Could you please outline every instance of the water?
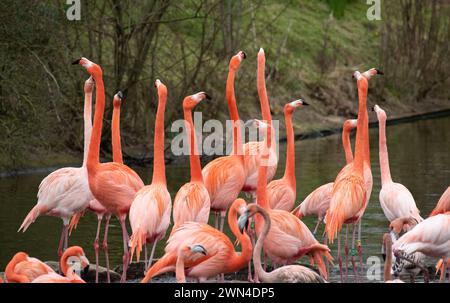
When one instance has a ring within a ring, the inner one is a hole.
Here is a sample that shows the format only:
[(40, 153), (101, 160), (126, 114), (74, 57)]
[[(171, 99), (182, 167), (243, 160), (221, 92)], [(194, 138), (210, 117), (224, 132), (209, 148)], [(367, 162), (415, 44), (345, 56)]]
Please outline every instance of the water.
[[(388, 126), (387, 131), (391, 172), (394, 181), (404, 184), (412, 193), (422, 216), (426, 217), (434, 207), (437, 201), (450, 182), (450, 117), (422, 120), (410, 123)], [(36, 204), (36, 195), (39, 183), (49, 173), (38, 173), (0, 179), (0, 271), (3, 271), (7, 263), (17, 251), (23, 251), (42, 260), (57, 260), (56, 251), (62, 224), (62, 220), (52, 217), (39, 217), (24, 234), (16, 232), (27, 213)], [(345, 161), (341, 143), (341, 136), (335, 135), (323, 138), (296, 142), (296, 162), (298, 202), (302, 200), (315, 188), (334, 179), (338, 172), (343, 166)], [(369, 205), (363, 218), (363, 228), (362, 241), (365, 261), (370, 256), (380, 257), (382, 234), (387, 231), (388, 223), (379, 205), (378, 196), (381, 185), (378, 157), (378, 128), (372, 128), (370, 133), (373, 180), (373, 190)], [(95, 235), (97, 220), (93, 214), (86, 214), (70, 239), (70, 244), (82, 246), (91, 262), (95, 261), (92, 243)], [(188, 161), (183, 161), (184, 165), (168, 165), (166, 169), (169, 189), (173, 198), (178, 188), (189, 179)], [(121, 263), (122, 253), (122, 243), (120, 227), (116, 219), (112, 219), (109, 237), (110, 258), (113, 267)], [(151, 177), (151, 167), (134, 167), (139, 174), (147, 185)], [(276, 178), (283, 174), (285, 162), (285, 146), (280, 146), (280, 162)], [(316, 218), (305, 218), (304, 222), (313, 230)], [(156, 256), (162, 256), (164, 241), (158, 245)], [(338, 280), (337, 271), (333, 269), (330, 280)], [(336, 247), (332, 246), (332, 254), (336, 256)], [(301, 262), (308, 262), (304, 257)], [(101, 257), (101, 265), (105, 264)]]

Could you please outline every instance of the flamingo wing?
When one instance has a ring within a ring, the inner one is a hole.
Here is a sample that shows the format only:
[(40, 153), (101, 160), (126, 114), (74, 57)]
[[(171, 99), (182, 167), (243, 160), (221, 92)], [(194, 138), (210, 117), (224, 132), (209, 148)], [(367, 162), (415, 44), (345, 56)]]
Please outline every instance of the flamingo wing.
[(174, 200), (173, 211), (173, 218), (176, 225), (186, 222), (190, 221), (203, 223), (207, 223), (209, 218), (210, 208), (210, 199), (209, 194), (206, 188), (203, 184), (199, 183), (194, 183), (190, 182), (183, 185), (179, 190), (176, 195)]

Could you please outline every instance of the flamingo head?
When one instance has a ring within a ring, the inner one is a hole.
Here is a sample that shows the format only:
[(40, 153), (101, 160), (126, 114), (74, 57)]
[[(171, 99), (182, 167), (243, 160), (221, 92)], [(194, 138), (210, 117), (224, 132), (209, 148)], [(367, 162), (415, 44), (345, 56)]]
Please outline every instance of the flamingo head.
[(247, 208), (247, 204), (245, 200), (241, 198), (239, 198), (235, 200), (231, 206), (231, 208), (235, 210), (239, 215), (241, 215), (245, 212)]
[(348, 132), (349, 132), (353, 129), (357, 127), (357, 119), (348, 119), (344, 122), (343, 126), (344, 130)]
[(156, 79), (154, 84), (157, 90), (159, 98), (159, 102), (165, 102), (167, 98), (167, 89), (166, 85), (165, 85), (158, 79)]
[(287, 103), (284, 107), (285, 114), (286, 113), (292, 113), (294, 112), (296, 108), (303, 106), (308, 106), (309, 104), (302, 99), (300, 99)]
[(185, 98), (183, 102), (183, 108), (189, 110), (191, 110), (204, 99), (211, 100), (211, 98), (207, 93), (203, 92), (198, 92), (198, 93), (191, 95)]
[(94, 86), (95, 83), (91, 75), (85, 82), (84, 87), (84, 92), (87, 93), (92, 93)]
[(237, 70), (239, 69), (240, 65), (240, 64), (247, 56), (245, 52), (241, 51), (239, 51), (236, 55), (231, 58), (230, 63), (230, 69)]
[(378, 120), (381, 121), (386, 121), (387, 117), (386, 113), (380, 106), (376, 104), (372, 109), (372, 110), (376, 112)]
[(61, 270), (66, 274), (69, 269), (73, 270), (77, 268), (81, 271), (81, 270), (85, 273), (87, 273), (89, 269), (89, 261), (85, 255), (84, 251), (81, 247), (77, 246), (72, 246), (67, 249), (62, 256), (60, 262)]
[(238, 219), (238, 224), (239, 230), (243, 233), (245, 229), (248, 229), (249, 221), (250, 218), (260, 211), (260, 207), (255, 203), (253, 203), (248, 205), (243, 213), (242, 213)]
[(372, 68), (368, 70), (363, 73), (362, 72), (362, 77), (363, 76), (369, 80), (370, 80), (371, 77), (378, 74), (379, 75), (384, 75), (384, 73), (380, 70), (376, 68)]
[(190, 245), (189, 248), (192, 253), (198, 253), (202, 254), (206, 256), (207, 254), (207, 252), (203, 245), (197, 244), (193, 244), (195, 245)]
[(261, 49), (259, 50), (257, 59), (258, 61), (258, 65), (260, 65), (264, 66), (265, 62), (265, 53), (263, 48), (259, 48)]
[(113, 102), (113, 106), (116, 107), (120, 107), (123, 102), (124, 102), (126, 94), (126, 91), (119, 91), (114, 95)]
[(102, 75), (102, 71), (101, 67), (97, 64), (84, 57), (80, 57), (82, 58), (76, 60), (73, 62), (71, 63), (74, 65), (79, 64), (85, 68), (88, 72), (90, 74), (95, 78), (96, 77), (101, 77)]

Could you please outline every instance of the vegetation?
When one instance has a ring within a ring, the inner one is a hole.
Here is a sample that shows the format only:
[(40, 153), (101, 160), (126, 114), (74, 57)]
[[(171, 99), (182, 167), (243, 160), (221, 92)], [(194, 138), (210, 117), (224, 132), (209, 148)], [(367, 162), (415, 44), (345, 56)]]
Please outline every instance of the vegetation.
[[(226, 76), (229, 58), (240, 49), (246, 51), (248, 56), (237, 77), (237, 99), (242, 120), (260, 116), (256, 87), (256, 55), (260, 46), (265, 48), (267, 59), (267, 83), (274, 118), (281, 118), (283, 104), (302, 96), (313, 105), (297, 124), (303, 132), (338, 126), (344, 118), (356, 116), (356, 92), (350, 75), (354, 69), (364, 70), (374, 66), (385, 70), (386, 77), (375, 82), (369, 101), (383, 103), (393, 115), (434, 110), (448, 106), (448, 90), (450, 70), (449, 49), (449, 5), (442, 1), (405, 0), (398, 2), (382, 1), (382, 21), (369, 21), (366, 17), (367, 1), (328, 1), (199, 0), (183, 1), (161, 0), (147, 1), (91, 0), (81, 1), (81, 21), (69, 21), (66, 16), (64, 1), (4, 0), (0, 3), (0, 101), (0, 170), (71, 162), (78, 159), (83, 147), (83, 83), (87, 76), (86, 72), (69, 64), (74, 59), (84, 56), (103, 66), (107, 97), (110, 101), (118, 89), (127, 89), (128, 95), (123, 106), (121, 124), (125, 158), (129, 160), (150, 157), (156, 101), (153, 79), (160, 78), (169, 87), (169, 103), (166, 114), (167, 128), (174, 120), (182, 118), (181, 103), (183, 96), (201, 90), (207, 91), (218, 101), (204, 106), (204, 118), (227, 119), (228, 112), (224, 98)], [(109, 124), (112, 107), (111, 101), (106, 110), (102, 151), (107, 158), (111, 151)]]

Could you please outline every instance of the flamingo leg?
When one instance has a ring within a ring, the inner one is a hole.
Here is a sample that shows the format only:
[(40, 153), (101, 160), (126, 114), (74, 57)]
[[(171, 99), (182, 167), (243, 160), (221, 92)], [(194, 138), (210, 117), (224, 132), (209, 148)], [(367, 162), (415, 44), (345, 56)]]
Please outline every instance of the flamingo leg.
[(106, 220), (104, 234), (102, 246), (105, 255), (105, 259), (107, 270), (107, 283), (110, 283), (110, 274), (109, 257), (108, 246), (107, 241), (109, 226), (111, 215), (107, 215), (106, 218)]
[(147, 250), (147, 244), (145, 244), (144, 247), (144, 257), (145, 269), (145, 273), (149, 267), (148, 265)]
[(98, 283), (98, 279), (99, 261), (99, 237), (101, 225), (102, 217), (99, 216), (98, 218), (98, 222), (97, 226), (96, 235), (94, 242), (94, 246), (96, 263), (96, 269), (95, 282)]
[[(158, 241), (156, 239), (153, 243), (152, 249), (150, 255), (149, 261), (148, 262), (148, 266), (151, 267), (152, 265), (154, 254), (156, 247)], [(148, 269), (147, 267), (146, 269)]]
[(214, 225), (215, 229), (218, 229), (219, 227), (219, 221), (218, 223), (219, 219), (219, 214), (218, 212), (214, 212), (215, 223)]
[(345, 281), (347, 284), (348, 280), (348, 256), (349, 252), (348, 241), (348, 232), (349, 228), (347, 223), (346, 227), (345, 244), (344, 243), (345, 261)]
[(317, 230), (320, 224), (323, 220), (324, 219), (320, 219), (318, 216), (316, 225), (313, 231), (313, 235), (316, 235)]
[(342, 266), (341, 248), (340, 239), (340, 234), (339, 232), (337, 236), (338, 240), (338, 261), (340, 276), (341, 283), (343, 283)]
[(60, 259), (63, 253), (63, 247), (65, 239), (67, 229), (68, 231), (68, 224), (63, 224), (63, 229), (62, 227), (61, 235), (58, 247), (57, 254)]
[(355, 253), (355, 248), (356, 230), (356, 225), (353, 225), (352, 239), (351, 256), (351, 261), (355, 277), (355, 279), (357, 283), (359, 282), (358, 271), (356, 266), (355, 257), (354, 259)]
[(68, 239), (69, 235), (68, 233), (69, 229), (68, 226), (69, 228), (68, 224), (66, 228), (65, 227), (64, 240), (64, 248), (63, 246), (64, 251), (67, 250), (68, 246)]
[(358, 223), (358, 236), (357, 247), (359, 258), (361, 271), (361, 275), (364, 275), (364, 271), (363, 256), (362, 251), (361, 234), (361, 226), (362, 218), (361, 218)]
[(125, 223), (125, 216), (119, 218), (119, 221), (122, 229), (123, 245), (123, 251), (124, 249), (123, 258), (123, 270), (121, 280), (121, 282), (126, 282), (126, 278), (129, 260), (130, 257), (128, 248), (129, 238)]
[(222, 233), (223, 229), (225, 220), (226, 213), (225, 211), (221, 211), (220, 214), (220, 230)]
[[(327, 272), (330, 273), (330, 269), (329, 267), (330, 263), (326, 257), (325, 260), (326, 264)], [(325, 234), (325, 233), (324, 231), (323, 238), (323, 244), (328, 246), (327, 243), (327, 238)]]

